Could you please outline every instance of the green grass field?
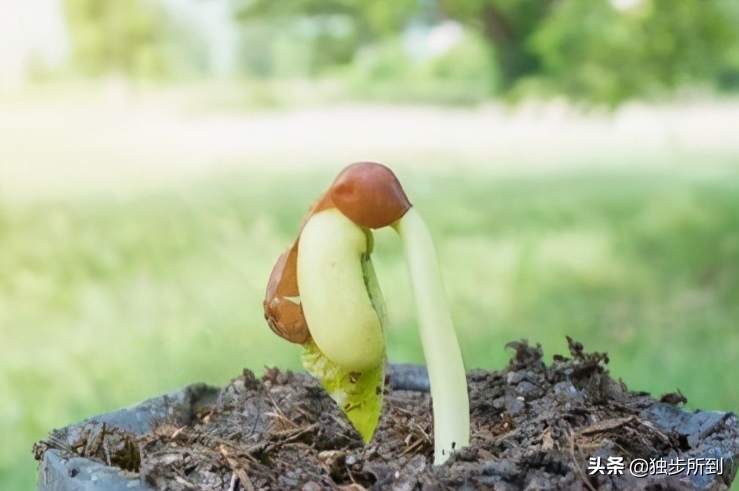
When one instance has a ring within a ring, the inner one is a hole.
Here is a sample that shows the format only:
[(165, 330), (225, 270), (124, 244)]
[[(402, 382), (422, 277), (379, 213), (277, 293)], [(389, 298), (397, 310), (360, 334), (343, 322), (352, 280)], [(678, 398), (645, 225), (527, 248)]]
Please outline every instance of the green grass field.
[[(264, 322), (261, 307), (264, 288), (275, 259), (291, 241), (304, 211), (333, 178), (325, 172), (294, 174), (286, 184), (277, 174), (244, 174), (180, 185), (124, 199), (104, 196), (0, 207), (0, 490), (31, 490), (36, 480), (30, 445), (52, 429), (198, 381), (222, 384), (246, 367), (259, 371), (266, 365), (299, 369), (299, 349), (274, 336)], [(612, 372), (634, 389), (663, 393), (680, 388), (693, 408), (739, 410), (739, 387), (732, 374), (739, 356), (739, 170), (639, 172), (559, 175), (546, 177), (507, 178), (473, 174), (425, 175), (420, 167), (399, 173), (410, 197), (427, 220), (436, 240), (451, 307), (468, 367), (503, 368), (511, 354), (502, 348), (508, 341), (523, 338), (542, 343), (547, 358), (566, 351), (565, 335), (571, 335), (590, 349), (610, 352)], [(411, 296), (399, 242), (390, 231), (377, 234), (375, 261), (390, 313), (389, 356), (395, 362), (423, 362)]]

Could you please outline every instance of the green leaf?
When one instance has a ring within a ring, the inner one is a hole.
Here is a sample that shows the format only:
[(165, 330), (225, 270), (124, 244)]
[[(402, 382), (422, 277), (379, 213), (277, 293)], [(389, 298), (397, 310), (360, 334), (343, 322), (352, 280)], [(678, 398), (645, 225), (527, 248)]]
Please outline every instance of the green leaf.
[(363, 438), (366, 444), (370, 441), (378, 423), (382, 404), (384, 377), (384, 362), (375, 368), (362, 372), (351, 372), (340, 367), (325, 357), (312, 340), (303, 345), (305, 350), (302, 356), (302, 362), (305, 368), (314, 376), (320, 380), (323, 387), (344, 412)]

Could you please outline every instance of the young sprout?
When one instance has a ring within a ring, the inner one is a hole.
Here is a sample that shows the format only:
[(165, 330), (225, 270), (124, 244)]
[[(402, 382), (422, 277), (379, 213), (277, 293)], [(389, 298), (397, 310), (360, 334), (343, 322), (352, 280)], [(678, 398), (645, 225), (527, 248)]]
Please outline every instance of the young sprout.
[(265, 316), (271, 329), (279, 336), (304, 346), (303, 365), (314, 375), (347, 415), (366, 442), (370, 441), (379, 420), (384, 384), (386, 309), (370, 258), (373, 246), (372, 230), (390, 226), (398, 232), (403, 244), (419, 317), (419, 328), (427, 366), (433, 402), (435, 465), (443, 464), (453, 452), (469, 444), (469, 404), (465, 370), (442, 284), (435, 249), (429, 232), (422, 218), (412, 206), (393, 172), (382, 164), (361, 162), (349, 166), (341, 172), (329, 189), (309, 211), (300, 228), (297, 239), (291, 248), (280, 256), (270, 276), (264, 303)]

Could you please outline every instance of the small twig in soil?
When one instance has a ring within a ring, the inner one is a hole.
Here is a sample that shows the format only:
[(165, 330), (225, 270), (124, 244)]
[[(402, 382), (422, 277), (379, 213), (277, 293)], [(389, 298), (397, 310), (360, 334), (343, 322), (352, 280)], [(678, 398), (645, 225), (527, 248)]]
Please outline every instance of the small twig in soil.
[(632, 416), (627, 416), (629, 417), (611, 419), (599, 422), (580, 431), (580, 435), (586, 436), (609, 431), (619, 428), (633, 421), (636, 417)]
[[(294, 427), (299, 426), (288, 418), (286, 416), (278, 404), (274, 399), (271, 393), (268, 393), (268, 397), (270, 404), (274, 407), (275, 412), (265, 413), (265, 416), (274, 417), (278, 417), (282, 421), (287, 422)], [(255, 421), (255, 425), (260, 420), (258, 416)]]
[(660, 402), (662, 402), (674, 405), (684, 404), (688, 402), (687, 399), (678, 388), (676, 392), (672, 393), (663, 394), (660, 398)]
[[(254, 491), (254, 487), (244, 469), (243, 465), (235, 459), (229, 456), (228, 450), (222, 446), (219, 446), (219, 451), (224, 458), (234, 474), (232, 474), (238, 477), (238, 482), (249, 491)], [(246, 457), (252, 459), (251, 455)], [(232, 478), (232, 487), (234, 482)], [(252, 462), (256, 463), (258, 462), (254, 461)]]
[(238, 491), (240, 486), (240, 481), (238, 481), (237, 476), (235, 472), (232, 472), (231, 480), (229, 486), (228, 491)]
[(196, 486), (185, 479), (178, 475), (175, 476), (175, 481), (189, 489), (197, 489), (197, 486)]
[(405, 440), (407, 447), (402, 453), (403, 456), (420, 450), (424, 453), (424, 446), (427, 450), (433, 444), (433, 440), (423, 428), (418, 423), (410, 422), (411, 431)]
[[(278, 409), (279, 412), (273, 412), (265, 413), (265, 416), (269, 417), (275, 421), (279, 426), (291, 428), (290, 432), (291, 431), (300, 426), (288, 418)], [(274, 434), (275, 433), (285, 430), (275, 430)]]
[[(251, 429), (250, 436), (256, 434), (258, 423), (260, 422), (262, 418), (262, 413), (261, 415), (262, 410), (261, 405), (257, 405), (257, 414), (255, 418), (254, 417), (254, 422)], [(270, 396), (270, 400), (272, 400), (271, 395)]]
[(270, 436), (274, 436), (280, 438), (285, 438), (279, 441), (279, 443), (285, 443), (293, 441), (299, 437), (307, 433), (317, 430), (321, 425), (317, 423), (313, 423), (313, 424), (302, 427), (298, 427), (293, 429), (276, 431), (270, 432)]
[(591, 491), (596, 491), (592, 484), (590, 482), (585, 472), (581, 467), (575, 452), (575, 435), (574, 431), (570, 427), (569, 431), (568, 446), (568, 452), (572, 460), (573, 465), (577, 471), (584, 485)]
[(394, 408), (394, 410), (399, 413), (410, 418), (411, 418), (415, 416), (413, 411), (404, 408), (399, 405)]
[(239, 481), (244, 488), (248, 491), (255, 491), (255, 488), (248, 475), (244, 469), (238, 467), (233, 469), (235, 475), (237, 475)]
[(103, 440), (102, 445), (103, 451), (105, 458), (105, 462), (107, 463), (108, 467), (112, 467), (111, 460), (109, 446), (107, 441)]

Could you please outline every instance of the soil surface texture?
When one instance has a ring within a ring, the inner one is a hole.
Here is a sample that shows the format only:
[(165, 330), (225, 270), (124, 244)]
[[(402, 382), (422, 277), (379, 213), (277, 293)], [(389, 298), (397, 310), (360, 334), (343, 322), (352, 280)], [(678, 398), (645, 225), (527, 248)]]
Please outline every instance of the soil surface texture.
[[(78, 432), (76, 442), (55, 442), (53, 436), (35, 446), (38, 459), (50, 448), (61, 449), (129, 471), (153, 488), (167, 491), (214, 490), (345, 490), (522, 490), (655, 490), (728, 489), (735, 475), (739, 446), (739, 427), (736, 416), (730, 413), (685, 411), (678, 406), (686, 401), (680, 392), (656, 399), (648, 394), (629, 391), (623, 382), (612, 380), (605, 367), (609, 357), (603, 353), (585, 353), (582, 346), (568, 337), (570, 356), (555, 356), (549, 367), (544, 364), (541, 348), (522, 341), (507, 345), (516, 352), (504, 371), (473, 371), (468, 374), (472, 428), (470, 446), (455, 453), (444, 466), (433, 467), (433, 437), (431, 401), (426, 392), (388, 389), (379, 425), (371, 443), (366, 446), (341, 411), (309, 375), (268, 369), (260, 381), (248, 369), (220, 392), (217, 401), (197, 411), (186, 427), (165, 420), (154, 422), (155, 431), (139, 436), (112, 427)], [(673, 467), (672, 463), (693, 458), (724, 458), (721, 473), (693, 472)], [(630, 472), (630, 463), (639, 458), (666, 471), (640, 478)], [(623, 466), (609, 466), (615, 474), (608, 474), (609, 457), (622, 459)], [(601, 459), (604, 472), (593, 472), (592, 459)]]

